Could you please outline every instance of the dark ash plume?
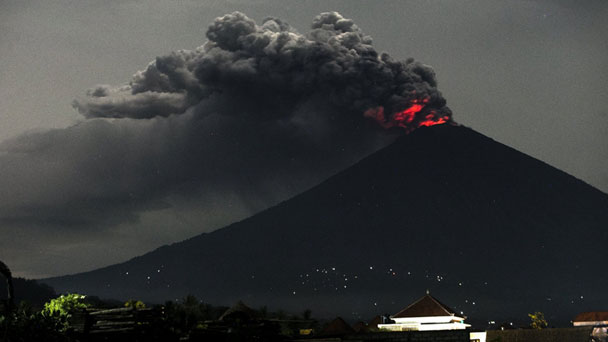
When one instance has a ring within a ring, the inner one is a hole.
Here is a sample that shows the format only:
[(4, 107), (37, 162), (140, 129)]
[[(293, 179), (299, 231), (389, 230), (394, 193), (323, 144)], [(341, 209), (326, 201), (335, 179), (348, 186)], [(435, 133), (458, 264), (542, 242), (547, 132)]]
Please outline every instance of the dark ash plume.
[[(86, 97), (75, 101), (74, 106), (86, 117), (135, 118), (147, 118), (184, 113), (195, 106), (204, 106), (225, 101), (237, 101), (244, 105), (236, 111), (221, 111), (221, 115), (240, 115), (252, 111), (261, 120), (292, 119), (297, 107), (310, 101), (324, 101), (336, 107), (335, 113), (352, 115), (345, 120), (360, 120), (364, 115), (376, 118), (384, 126), (394, 119), (393, 115), (403, 111), (418, 103), (425, 105), (417, 113), (419, 118), (449, 121), (451, 114), (438, 90), (434, 72), (430, 67), (410, 59), (404, 62), (395, 60), (385, 53), (379, 54), (372, 46), (372, 39), (364, 34), (352, 21), (335, 12), (323, 13), (315, 18), (310, 32), (301, 35), (286, 23), (274, 18), (268, 18), (260, 26), (242, 13), (235, 12), (215, 20), (207, 32), (208, 43), (192, 51), (181, 50), (164, 57), (159, 57), (144, 70), (137, 73), (128, 85), (113, 88), (100, 86), (88, 92)], [(409, 129), (423, 119), (412, 119), (407, 122), (397, 119), (401, 125)], [(382, 117), (369, 111), (382, 107)]]
[(23, 135), (0, 144), (0, 185), (4, 196), (0, 198), (0, 222), (13, 227), (34, 226), (40, 229), (95, 229), (127, 223), (136, 225), (141, 213), (160, 212), (187, 202), (189, 208), (208, 209), (219, 216), (217, 207), (222, 208), (223, 222), (214, 222), (214, 227), (257, 211), (302, 191), (390, 142), (401, 131), (380, 129), (369, 117), (373, 117), (385, 127), (402, 126), (409, 130), (430, 121), (438, 123), (450, 119), (450, 112), (436, 86), (435, 76), (431, 68), (413, 60), (397, 61), (374, 50), (371, 40), (353, 22), (334, 12), (321, 14), (315, 18), (309, 33), (301, 34), (282, 20), (268, 17), (260, 26), (240, 12), (236, 12), (215, 20), (208, 28), (206, 44), (191, 51), (182, 50), (157, 58), (143, 70), (136, 73), (128, 84), (119, 86), (99, 85), (74, 102), (74, 107), (88, 119), (69, 128)]

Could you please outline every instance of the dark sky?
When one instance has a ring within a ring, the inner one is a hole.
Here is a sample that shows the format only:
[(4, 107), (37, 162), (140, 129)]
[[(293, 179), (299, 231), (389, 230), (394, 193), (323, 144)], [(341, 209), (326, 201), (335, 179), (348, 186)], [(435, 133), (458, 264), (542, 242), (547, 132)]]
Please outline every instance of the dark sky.
[[(0, 2), (0, 194), (0, 256), (19, 276), (36, 277), (78, 272), (121, 261), (160, 246), (224, 226), (297, 193), (388, 143), (395, 135), (377, 128), (361, 116), (366, 107), (397, 107), (407, 101), (412, 87), (420, 98), (431, 97), (430, 107), (444, 112), (443, 97), (453, 113), (454, 120), (561, 169), (606, 192), (608, 188), (608, 88), (607, 5), (602, 1), (478, 1), (458, 2), (432, 1), (151, 1), (58, 1)], [(358, 57), (369, 53), (370, 38), (377, 53), (385, 51), (393, 58), (382, 63), (365, 63)], [(441, 96), (433, 86), (431, 71), (421, 65), (394, 66), (410, 57), (434, 68)], [(231, 16), (209, 28), (215, 18), (238, 10), (250, 18)], [(325, 11), (337, 11), (346, 19), (314, 17)], [(269, 36), (250, 34), (250, 41), (237, 38), (263, 28)], [(332, 41), (326, 25), (332, 24), (331, 32), (347, 33)], [(279, 45), (287, 50), (293, 45), (298, 54), (279, 54)], [(307, 43), (302, 38), (326, 43), (321, 47)], [(285, 33), (279, 40), (268, 32)], [(262, 24), (268, 15), (279, 19)]]

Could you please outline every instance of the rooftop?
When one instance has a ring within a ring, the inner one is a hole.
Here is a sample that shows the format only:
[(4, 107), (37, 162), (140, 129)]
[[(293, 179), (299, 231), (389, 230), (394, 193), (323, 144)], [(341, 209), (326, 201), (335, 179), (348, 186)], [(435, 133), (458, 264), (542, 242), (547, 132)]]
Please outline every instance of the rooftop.
[(394, 315), (391, 317), (393, 318), (420, 317), (437, 316), (453, 316), (457, 313), (452, 309), (438, 301), (436, 298), (427, 293), (427, 294)]
[(608, 311), (597, 311), (593, 312), (584, 312), (579, 314), (575, 317), (573, 321), (576, 322), (587, 322), (604, 321), (608, 321)]

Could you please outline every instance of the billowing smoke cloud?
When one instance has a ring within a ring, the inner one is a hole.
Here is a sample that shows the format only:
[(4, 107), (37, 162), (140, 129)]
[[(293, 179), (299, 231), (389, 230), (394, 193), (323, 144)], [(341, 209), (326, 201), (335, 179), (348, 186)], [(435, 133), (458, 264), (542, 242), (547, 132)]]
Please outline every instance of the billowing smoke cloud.
[[(405, 62), (395, 61), (386, 53), (378, 54), (371, 45), (372, 41), (353, 22), (334, 12), (321, 14), (314, 19), (311, 31), (304, 36), (279, 19), (269, 18), (260, 26), (243, 14), (237, 12), (217, 19), (209, 28), (207, 33), (208, 43), (193, 51), (180, 51), (158, 58), (143, 71), (137, 73), (129, 85), (115, 88), (100, 86), (89, 91), (86, 98), (75, 101), (74, 106), (86, 117), (145, 118), (183, 113), (194, 106), (207, 107), (212, 104), (238, 101), (241, 105), (238, 111), (222, 111), (221, 115), (241, 115), (255, 111), (258, 120), (291, 119), (299, 105), (312, 101), (323, 101), (336, 107), (336, 113), (353, 115), (352, 120), (361, 120), (362, 114), (381, 107), (384, 115), (402, 112), (418, 103), (420, 118), (406, 120), (413, 126), (431, 113), (431, 121), (450, 120), (451, 114), (437, 88), (433, 69), (411, 59)], [(382, 123), (402, 120), (392, 115)], [(224, 108), (215, 106), (216, 111)]]
[(353, 22), (337, 13), (323, 13), (314, 19), (310, 33), (301, 34), (280, 19), (268, 18), (260, 26), (240, 12), (236, 12), (214, 20), (207, 32), (208, 42), (193, 51), (181, 50), (158, 58), (136, 74), (126, 86), (99, 85), (74, 101), (74, 106), (87, 120), (68, 128), (24, 135), (1, 144), (0, 167), (0, 222), (22, 226), (97, 227), (137, 221), (139, 213), (162, 210), (173, 205), (175, 198), (216, 204), (238, 196), (255, 211), (303, 190), (387, 143), (400, 131), (380, 128), (399, 126), (409, 130), (419, 126), (450, 121), (451, 114), (436, 86), (435, 74), (431, 68), (412, 60), (396, 61), (386, 54), (377, 54), (370, 40)]

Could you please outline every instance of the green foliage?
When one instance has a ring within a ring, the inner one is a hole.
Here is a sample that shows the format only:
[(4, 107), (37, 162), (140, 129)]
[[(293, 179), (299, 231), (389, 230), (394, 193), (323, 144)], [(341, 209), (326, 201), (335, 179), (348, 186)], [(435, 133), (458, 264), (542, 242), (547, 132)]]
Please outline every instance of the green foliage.
[[(295, 322), (302, 319), (311, 319), (312, 314), (310, 310), (305, 310), (299, 315), (292, 315), (283, 311), (269, 312), (268, 307), (261, 307), (261, 316), (271, 320), (279, 318), (286, 320), (282, 323), (265, 321), (257, 325), (247, 326), (235, 326), (234, 322), (224, 321), (218, 322), (219, 317), (229, 308), (209, 305), (190, 295), (179, 301), (168, 302), (163, 306), (155, 307), (152, 311), (163, 314), (155, 319), (153, 326), (154, 332), (150, 336), (164, 336), (158, 340), (176, 340), (180, 337), (186, 337), (192, 334), (211, 334), (216, 337), (226, 335), (241, 337), (247, 336), (269, 341), (279, 339), (279, 334), (282, 330), (284, 336), (296, 336), (301, 328), (318, 328), (316, 321), (303, 326), (301, 322)], [(136, 300), (130, 300), (125, 303), (105, 303), (99, 299), (89, 298), (79, 294), (68, 294), (53, 299), (44, 304), (44, 308), (40, 311), (24, 301), (14, 310), (10, 314), (0, 315), (0, 341), (21, 342), (39, 341), (58, 342), (74, 341), (75, 336), (69, 328), (70, 319), (79, 310), (83, 310), (92, 305), (111, 307), (134, 307), (139, 309), (145, 307), (143, 302)]]
[(528, 314), (531, 320), (530, 327), (534, 329), (541, 329), (545, 328), (549, 325), (548, 324), (542, 312), (537, 311), (532, 314)]
[(68, 294), (66, 295), (62, 295), (44, 304), (44, 308), (40, 313), (42, 316), (55, 322), (57, 330), (62, 331), (66, 331), (69, 325), (69, 321), (74, 311), (86, 309), (90, 305), (84, 302), (86, 296), (78, 294)]
[(142, 309), (146, 308), (146, 304), (139, 300), (138, 300), (131, 299), (124, 303), (125, 308), (126, 307), (129, 307), (137, 309)]
[(64, 316), (68, 315), (72, 312), (79, 309), (84, 309), (89, 306), (84, 301), (86, 296), (78, 294), (69, 294), (65, 295), (62, 295), (44, 304), (44, 308), (41, 313), (48, 316), (59, 315)]
[(21, 302), (15, 311), (7, 315), (0, 316), (0, 341), (23, 342), (37, 341), (54, 342), (67, 341), (65, 334), (59, 331), (58, 323), (56, 319), (43, 315), (38, 311), (34, 311), (31, 306), (25, 302)]

